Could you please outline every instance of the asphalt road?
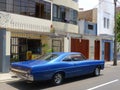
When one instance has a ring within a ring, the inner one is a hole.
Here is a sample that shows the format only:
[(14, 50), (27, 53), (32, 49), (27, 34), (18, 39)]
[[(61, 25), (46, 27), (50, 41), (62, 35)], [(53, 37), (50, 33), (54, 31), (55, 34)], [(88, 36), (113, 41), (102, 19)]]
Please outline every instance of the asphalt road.
[(94, 77), (89, 75), (77, 77), (76, 78), (66, 79), (64, 83), (61, 85), (57, 86), (53, 86), (50, 81), (48, 82), (37, 82), (31, 83), (27, 82), (27, 83), (24, 81), (12, 81), (1, 83), (0, 84), (0, 90), (120, 90), (120, 63), (116, 66), (114, 66), (110, 65), (106, 66), (104, 70), (101, 71), (101, 75), (97, 77)]

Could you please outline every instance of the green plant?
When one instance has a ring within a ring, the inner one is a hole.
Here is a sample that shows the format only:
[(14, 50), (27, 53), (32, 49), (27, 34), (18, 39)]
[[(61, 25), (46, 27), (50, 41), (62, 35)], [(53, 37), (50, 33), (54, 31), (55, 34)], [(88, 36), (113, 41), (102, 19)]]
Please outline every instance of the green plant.
[(54, 50), (51, 48), (49, 48), (48, 44), (44, 44), (42, 45), (44, 54), (52, 52)]

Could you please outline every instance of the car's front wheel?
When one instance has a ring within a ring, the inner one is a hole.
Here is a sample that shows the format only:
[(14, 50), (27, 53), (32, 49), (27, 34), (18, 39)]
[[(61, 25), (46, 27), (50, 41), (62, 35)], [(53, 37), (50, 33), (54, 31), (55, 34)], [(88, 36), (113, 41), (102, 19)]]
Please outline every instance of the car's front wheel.
[(62, 83), (63, 79), (63, 75), (61, 73), (57, 73), (53, 76), (53, 80), (52, 80), (54, 85), (60, 85)]
[(97, 76), (101, 75), (100, 74), (100, 68), (98, 67), (96, 67), (94, 71), (94, 75)]

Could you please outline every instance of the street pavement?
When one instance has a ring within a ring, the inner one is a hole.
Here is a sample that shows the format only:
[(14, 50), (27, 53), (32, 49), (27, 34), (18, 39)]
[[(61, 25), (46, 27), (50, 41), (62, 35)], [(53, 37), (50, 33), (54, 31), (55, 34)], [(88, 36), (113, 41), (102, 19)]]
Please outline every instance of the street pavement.
[(105, 69), (101, 71), (101, 75), (97, 77), (89, 76), (89, 75), (73, 78), (65, 80), (65, 82), (61, 85), (57, 86), (53, 86), (50, 81), (48, 82), (32, 82), (34, 83), (29, 82), (25, 83), (27, 82), (21, 80), (14, 75), (14, 74), (10, 72), (11, 73), (2, 74), (1, 72), (0, 77), (0, 90), (120, 90), (120, 61), (118, 61), (118, 65), (117, 66), (113, 66), (113, 62), (106, 62), (105, 65)]

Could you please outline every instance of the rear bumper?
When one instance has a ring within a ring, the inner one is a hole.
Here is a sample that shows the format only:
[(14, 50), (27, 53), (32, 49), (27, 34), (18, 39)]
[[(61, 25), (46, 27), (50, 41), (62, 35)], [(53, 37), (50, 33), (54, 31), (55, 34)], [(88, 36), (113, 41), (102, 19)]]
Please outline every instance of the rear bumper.
[(34, 79), (32, 75), (26, 75), (28, 74), (24, 75), (16, 73), (17, 76), (22, 79), (30, 81), (34, 81)]
[(25, 71), (12, 68), (11, 67), (11, 71), (14, 73), (20, 78), (25, 80), (34, 81), (33, 75), (30, 75), (29, 72)]

